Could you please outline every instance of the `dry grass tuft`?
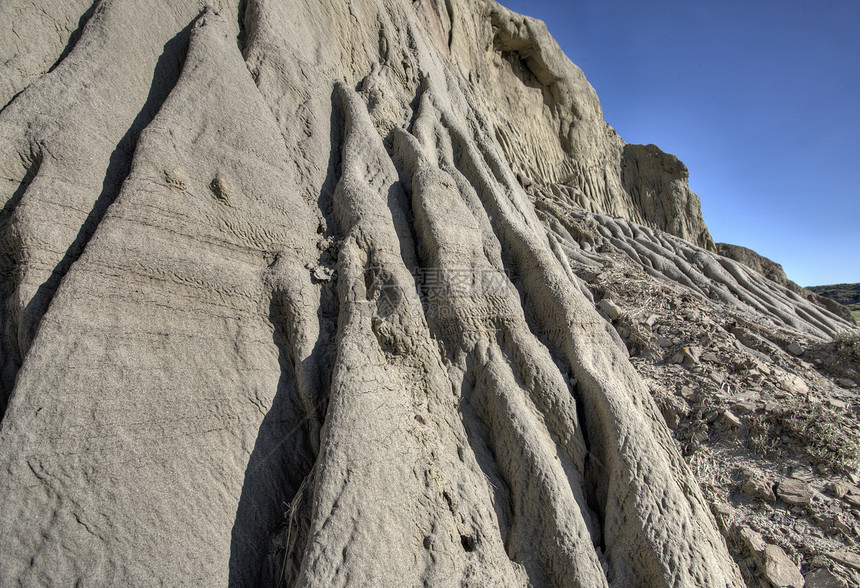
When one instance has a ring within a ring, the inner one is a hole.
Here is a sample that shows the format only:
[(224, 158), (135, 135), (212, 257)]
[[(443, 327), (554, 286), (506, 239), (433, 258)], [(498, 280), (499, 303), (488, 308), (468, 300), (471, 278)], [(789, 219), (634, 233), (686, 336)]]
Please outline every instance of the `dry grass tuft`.
[(761, 455), (771, 457), (780, 456), (780, 444), (787, 439), (798, 445), (809, 456), (812, 461), (838, 471), (856, 471), (860, 465), (860, 446), (854, 438), (844, 435), (847, 428), (843, 422), (844, 417), (831, 408), (820, 403), (801, 399), (788, 402), (777, 411), (767, 414), (758, 414), (750, 422), (749, 445), (752, 450)]

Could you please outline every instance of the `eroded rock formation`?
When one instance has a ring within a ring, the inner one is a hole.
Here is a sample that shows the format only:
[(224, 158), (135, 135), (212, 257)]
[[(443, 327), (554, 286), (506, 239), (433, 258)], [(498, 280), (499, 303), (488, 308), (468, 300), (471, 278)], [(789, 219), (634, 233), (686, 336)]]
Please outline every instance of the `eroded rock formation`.
[(484, 0), (407, 0), (194, 2), (102, 0), (89, 5), (7, 1), (1, 59), (0, 172), (3, 178), (2, 425), (0, 432), (0, 577), (22, 584), (391, 585), (740, 586), (740, 575), (696, 483), (615, 329), (596, 311), (592, 295), (571, 268), (570, 257), (587, 259), (598, 235), (659, 277), (820, 338), (848, 324), (716, 254), (680, 161), (652, 147), (627, 146), (603, 120), (595, 92), (539, 23)]
[(716, 243), (716, 249), (719, 254), (737, 261), (754, 270), (758, 273), (804, 297), (819, 306), (823, 307), (847, 321), (854, 322), (851, 311), (837, 301), (821, 295), (809, 289), (803, 288), (788, 278), (781, 265), (745, 247), (723, 243)]

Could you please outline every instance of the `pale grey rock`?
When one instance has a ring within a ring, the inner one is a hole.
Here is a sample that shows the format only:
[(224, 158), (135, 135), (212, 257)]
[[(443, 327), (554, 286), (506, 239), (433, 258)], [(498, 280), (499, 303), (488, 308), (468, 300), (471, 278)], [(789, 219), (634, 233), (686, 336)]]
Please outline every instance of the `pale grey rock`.
[(793, 355), (798, 356), (803, 354), (804, 350), (802, 346), (795, 342), (790, 342), (786, 348), (789, 353)]
[[(683, 163), (651, 146), (627, 146), (605, 123), (595, 91), (539, 23), (484, 0), (403, 0), (210, 2), (105, 0), (97, 4), (10, 1), (0, 7), (2, 230), (2, 426), (0, 434), (0, 578), (17, 585), (246, 585), (739, 586), (744, 584), (698, 486), (617, 333), (596, 311), (592, 294), (572, 270), (569, 255), (598, 264), (598, 253), (619, 251), (658, 278), (821, 339), (845, 327), (840, 318), (714, 252)], [(687, 349), (681, 361), (696, 367), (701, 349)]]
[(757, 272), (763, 276), (783, 286), (788, 286), (790, 282), (781, 265), (745, 247), (724, 243), (715, 243), (716, 252), (723, 256), (730, 258), (741, 263)]
[(773, 482), (759, 471), (748, 468), (743, 468), (741, 474), (742, 478), (741, 491), (752, 498), (756, 498), (764, 500), (768, 502), (775, 502), (776, 498), (773, 491)]
[(798, 396), (804, 396), (809, 393), (809, 389), (808, 385), (802, 377), (796, 374), (790, 373), (785, 371), (780, 368), (774, 368), (774, 379), (777, 385), (784, 390)]
[(612, 320), (617, 320), (621, 315), (621, 311), (615, 303), (608, 299), (603, 299), (598, 303), (598, 308), (602, 311)]
[[(790, 289), (775, 283), (741, 264), (663, 232), (621, 218), (585, 212), (578, 213), (570, 210), (568, 196), (553, 184), (550, 190), (543, 191), (535, 203), (537, 211), (550, 233), (561, 243), (569, 242), (574, 238), (569, 229), (571, 216), (581, 223), (591, 219), (602, 239), (652, 276), (689, 289), (695, 294), (754, 315), (763, 316), (774, 324), (797, 330), (823, 341), (842, 331), (857, 328), (853, 323), (813, 303)], [(771, 362), (771, 356), (777, 353), (778, 347), (763, 337), (745, 327), (735, 326), (731, 330), (745, 350), (755, 356), (763, 363)], [(584, 263), (594, 263), (566, 247), (563, 254)]]
[(716, 243), (716, 253), (739, 262), (754, 270), (763, 276), (801, 296), (807, 300), (825, 309), (850, 323), (855, 322), (848, 308), (836, 301), (818, 294), (810, 290), (801, 287), (787, 277), (781, 265), (745, 247), (723, 243)]
[(813, 489), (805, 482), (801, 480), (792, 478), (787, 478), (780, 481), (777, 486), (777, 496), (786, 503), (799, 506), (808, 505), (812, 500), (815, 494)]
[(759, 534), (747, 528), (742, 528), (741, 537), (752, 555), (764, 579), (776, 588), (803, 588), (805, 584), (804, 578), (796, 564), (788, 557), (782, 548), (777, 545), (765, 542)]
[[(714, 244), (701, 215), (699, 198), (688, 188), (688, 170), (675, 156), (664, 153), (655, 146), (628, 145), (602, 120), (602, 111), (596, 95), (580, 69), (568, 61), (553, 39), (547, 35), (545, 23), (517, 15), (498, 5), (489, 9), (494, 37), (489, 41), (497, 56), (488, 65), (476, 51), (460, 64), (472, 72), (471, 81), (492, 99), (476, 104), (492, 127), (505, 158), (513, 168), (544, 184), (550, 183), (569, 202), (591, 212), (612, 215), (672, 233), (695, 244), (713, 251)], [(453, 53), (462, 48), (455, 33), (451, 47)], [(487, 10), (478, 2), (472, 10)], [(544, 113), (536, 117), (522, 113)]]
[(839, 550), (826, 554), (832, 559), (844, 565), (860, 570), (860, 555), (846, 550)]
[(732, 526), (734, 514), (733, 508), (728, 504), (721, 502), (716, 503), (712, 503), (711, 508), (721, 531), (724, 535), (728, 534)]
[(798, 467), (793, 467), (790, 476), (793, 479), (799, 480), (805, 482), (810, 483), (814, 481), (816, 476), (812, 469), (803, 465)]
[(846, 482), (836, 481), (827, 484), (826, 489), (830, 494), (837, 498), (842, 498), (852, 490), (852, 486)]
[(851, 406), (851, 403), (831, 397), (828, 397), (824, 399), (825, 404), (833, 408), (844, 410), (849, 410)]
[(746, 415), (755, 413), (758, 407), (756, 403), (751, 401), (744, 401), (736, 403), (732, 406), (735, 413), (742, 415)]
[(721, 420), (723, 425), (731, 429), (741, 427), (743, 423), (739, 417), (735, 413), (730, 410), (724, 410), (721, 416)]
[(806, 588), (848, 588), (848, 582), (844, 579), (838, 576), (828, 569), (824, 568), (820, 568), (805, 575), (805, 584)]
[(844, 495), (843, 499), (850, 504), (856, 508), (860, 508), (860, 494), (852, 493)]
[(74, 47), (84, 26), (92, 15), (97, 6), (89, 0), (74, 0), (58, 3), (47, 0), (6, 0), (0, 6), (0, 37), (3, 41), (0, 45), (0, 108), (6, 105), (33, 81), (57, 65)]
[[(689, 173), (686, 167), (676, 156), (665, 153), (655, 145), (625, 145), (623, 150), (622, 167), (622, 183), (638, 209), (642, 211), (642, 223), (678, 236), (694, 244), (709, 250), (715, 250), (715, 245), (700, 213), (701, 206), (699, 198), (688, 186)], [(635, 221), (639, 219), (629, 218)]]
[(699, 364), (700, 364), (700, 356), (702, 352), (701, 348), (694, 346), (684, 346), (671, 358), (672, 363), (683, 364), (686, 368), (691, 368)]

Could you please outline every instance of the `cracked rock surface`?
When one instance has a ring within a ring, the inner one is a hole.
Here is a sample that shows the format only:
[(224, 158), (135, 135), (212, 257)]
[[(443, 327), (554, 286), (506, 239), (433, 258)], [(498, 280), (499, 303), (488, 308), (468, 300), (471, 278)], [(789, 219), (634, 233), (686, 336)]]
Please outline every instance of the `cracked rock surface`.
[[(0, 578), (5, 585), (593, 586), (741, 586), (748, 580), (670, 425), (689, 422), (686, 405), (654, 393), (647, 367), (631, 361), (630, 307), (625, 299), (596, 301), (602, 269), (627, 264), (648, 278), (732, 313), (744, 364), (789, 394), (803, 395), (804, 378), (765, 366), (776, 344), (750, 327), (757, 324), (805, 338), (801, 353), (854, 326), (832, 312), (716, 252), (682, 163), (654, 146), (626, 145), (604, 121), (596, 93), (539, 22), (513, 13), (489, 0), (320, 0), (10, 2), (0, 6), (0, 248)], [(653, 341), (692, 372), (723, 357), (666, 329)], [(758, 396), (729, 407), (736, 428), (759, 409)]]

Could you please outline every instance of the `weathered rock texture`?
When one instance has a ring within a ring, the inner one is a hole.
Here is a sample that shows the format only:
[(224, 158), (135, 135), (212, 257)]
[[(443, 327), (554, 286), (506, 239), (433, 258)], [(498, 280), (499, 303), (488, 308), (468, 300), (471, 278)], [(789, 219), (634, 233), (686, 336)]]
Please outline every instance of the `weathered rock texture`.
[(746, 247), (724, 243), (716, 243), (716, 250), (720, 255), (731, 258), (745, 265), (771, 280), (781, 285), (788, 287), (790, 283), (793, 284), (787, 277), (781, 265), (765, 257)]
[(791, 290), (817, 305), (825, 308), (831, 312), (848, 321), (855, 322), (851, 314), (850, 309), (846, 308), (845, 303), (822, 295), (810, 289), (803, 288), (794, 282), (788, 279), (781, 265), (745, 247), (722, 243), (716, 243), (716, 251), (721, 255), (736, 260), (771, 280)]
[(484, 0), (226, 1), (216, 3), (110, 0), (87, 5), (11, 1), (4, 4), (1, 77), (0, 170), (2, 177), (2, 404), (7, 404), (0, 435), (0, 575), (6, 585), (344, 585), (739, 586), (742, 582), (713, 517), (616, 331), (596, 312), (590, 292), (571, 270), (568, 255), (586, 256), (590, 229), (662, 277), (821, 338), (847, 326), (839, 319), (715, 254), (682, 163), (652, 147), (626, 146), (603, 120), (596, 94), (539, 23)]

